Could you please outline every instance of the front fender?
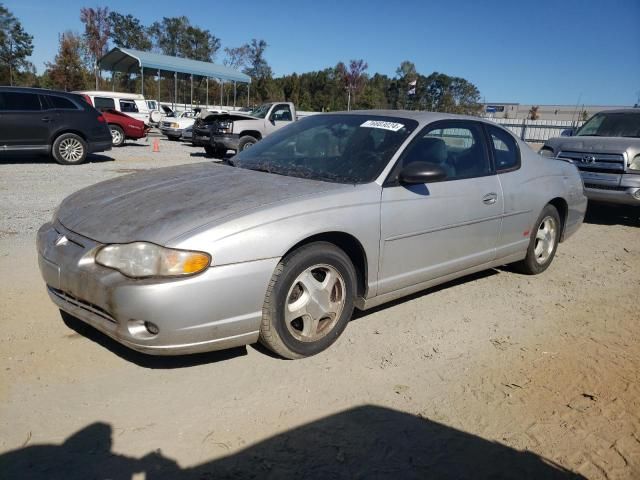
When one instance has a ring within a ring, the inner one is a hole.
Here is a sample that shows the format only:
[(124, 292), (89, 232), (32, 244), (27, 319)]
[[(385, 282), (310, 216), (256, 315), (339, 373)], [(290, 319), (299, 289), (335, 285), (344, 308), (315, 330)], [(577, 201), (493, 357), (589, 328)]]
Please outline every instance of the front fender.
[(380, 223), (380, 186), (373, 184), (355, 186), (337, 193), (326, 194), (253, 210), (196, 233), (191, 234), (186, 238), (178, 238), (170, 244), (174, 247), (205, 251), (211, 254), (214, 265), (225, 265), (271, 258), (280, 258), (294, 246), (308, 238), (323, 233), (337, 232), (349, 234), (360, 242), (367, 258), (368, 284), (370, 291), (374, 288), (378, 270)]

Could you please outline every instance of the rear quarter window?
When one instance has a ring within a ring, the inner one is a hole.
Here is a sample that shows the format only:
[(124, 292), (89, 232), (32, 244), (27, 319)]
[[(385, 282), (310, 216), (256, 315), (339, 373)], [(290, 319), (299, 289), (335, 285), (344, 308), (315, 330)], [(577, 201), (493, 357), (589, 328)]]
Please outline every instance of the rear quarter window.
[(134, 101), (126, 100), (119, 100), (119, 103), (121, 112), (128, 113), (136, 113), (139, 111), (137, 106), (135, 102)]
[(115, 102), (113, 98), (103, 97), (94, 97), (94, 106), (97, 110), (114, 109), (115, 109)]
[(490, 137), (492, 149), (498, 173), (517, 169), (520, 165), (520, 151), (514, 138), (507, 132), (500, 128), (489, 125), (486, 126)]
[(56, 109), (73, 110), (78, 110), (79, 108), (74, 102), (69, 99), (63, 97), (57, 96), (47, 96), (48, 100), (52, 108)]

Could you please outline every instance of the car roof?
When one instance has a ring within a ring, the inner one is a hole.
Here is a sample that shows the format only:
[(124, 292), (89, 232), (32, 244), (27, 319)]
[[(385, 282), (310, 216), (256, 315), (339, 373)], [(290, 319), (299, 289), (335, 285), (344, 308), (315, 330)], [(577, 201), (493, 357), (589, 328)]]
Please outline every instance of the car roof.
[(68, 96), (76, 98), (78, 93), (72, 92), (68, 92), (57, 90), (39, 88), (29, 87), (0, 86), (0, 92), (18, 92), (23, 93), (48, 94), (52, 94), (59, 95)]
[(490, 120), (475, 116), (454, 114), (436, 112), (407, 110), (393, 110), (377, 109), (375, 110), (359, 110), (336, 112), (328, 112), (335, 114), (343, 114), (364, 116), (369, 115), (383, 116), (401, 119), (410, 119), (418, 121), (419, 124), (424, 125), (440, 120), (469, 120), (486, 123), (491, 125), (500, 126)]
[(140, 94), (135, 94), (122, 92), (102, 91), (76, 91), (72, 93), (91, 95), (89, 96), (97, 96), (106, 97), (127, 99), (136, 100), (145, 100), (144, 96)]

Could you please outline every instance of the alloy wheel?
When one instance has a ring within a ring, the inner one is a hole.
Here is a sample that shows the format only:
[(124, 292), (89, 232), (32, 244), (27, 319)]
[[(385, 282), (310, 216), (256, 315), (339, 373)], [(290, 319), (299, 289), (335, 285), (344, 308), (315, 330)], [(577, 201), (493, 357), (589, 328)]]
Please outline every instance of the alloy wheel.
[(552, 254), (554, 250), (557, 238), (557, 225), (555, 219), (547, 215), (541, 222), (536, 233), (535, 240), (534, 253), (537, 264), (544, 264)]
[(322, 264), (309, 267), (296, 278), (288, 292), (285, 308), (284, 317), (286, 326), (290, 334), (296, 339), (303, 342), (313, 342), (323, 338), (331, 332), (340, 318), (345, 305), (346, 291), (345, 282), (338, 270), (329, 265)]
[(80, 141), (74, 138), (65, 138), (60, 142), (59, 149), (60, 156), (66, 161), (71, 163), (78, 162), (82, 158), (84, 151), (83, 146)]

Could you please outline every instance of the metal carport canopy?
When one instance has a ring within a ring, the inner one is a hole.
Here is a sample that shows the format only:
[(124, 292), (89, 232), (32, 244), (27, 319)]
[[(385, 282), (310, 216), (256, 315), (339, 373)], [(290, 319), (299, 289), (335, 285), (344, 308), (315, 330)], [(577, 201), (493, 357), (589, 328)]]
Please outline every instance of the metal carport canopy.
[(141, 72), (145, 69), (179, 73), (218, 79), (246, 83), (251, 83), (251, 77), (226, 66), (206, 62), (136, 50), (116, 47), (103, 56), (98, 62), (99, 67), (104, 70), (128, 73)]

